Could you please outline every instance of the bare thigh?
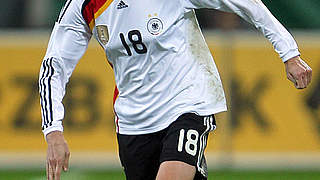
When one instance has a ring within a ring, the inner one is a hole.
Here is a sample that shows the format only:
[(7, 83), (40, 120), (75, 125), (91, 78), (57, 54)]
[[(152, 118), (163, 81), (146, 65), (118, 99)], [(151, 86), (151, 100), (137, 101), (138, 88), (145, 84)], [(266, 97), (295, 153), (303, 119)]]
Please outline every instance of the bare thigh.
[(193, 180), (195, 175), (196, 171), (195, 167), (186, 163), (178, 161), (166, 161), (162, 163), (161, 163), (156, 179), (157, 180)]

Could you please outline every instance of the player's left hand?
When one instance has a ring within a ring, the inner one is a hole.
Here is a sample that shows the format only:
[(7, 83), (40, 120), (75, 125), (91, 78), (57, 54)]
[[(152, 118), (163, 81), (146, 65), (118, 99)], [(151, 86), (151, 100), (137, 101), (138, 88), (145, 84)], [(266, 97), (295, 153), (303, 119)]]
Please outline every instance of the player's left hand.
[(285, 62), (287, 77), (290, 81), (292, 81), (297, 89), (302, 89), (306, 88), (311, 81), (312, 77), (312, 69), (299, 57), (301, 56), (298, 56), (294, 57)]

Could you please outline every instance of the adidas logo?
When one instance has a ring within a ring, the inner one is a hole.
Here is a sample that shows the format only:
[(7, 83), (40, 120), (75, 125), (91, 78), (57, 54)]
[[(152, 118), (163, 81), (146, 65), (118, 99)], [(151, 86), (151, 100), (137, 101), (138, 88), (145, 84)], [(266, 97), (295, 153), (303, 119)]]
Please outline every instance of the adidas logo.
[(121, 0), (117, 6), (117, 9), (121, 9), (129, 7), (127, 6), (129, 5), (125, 4), (125, 2)]

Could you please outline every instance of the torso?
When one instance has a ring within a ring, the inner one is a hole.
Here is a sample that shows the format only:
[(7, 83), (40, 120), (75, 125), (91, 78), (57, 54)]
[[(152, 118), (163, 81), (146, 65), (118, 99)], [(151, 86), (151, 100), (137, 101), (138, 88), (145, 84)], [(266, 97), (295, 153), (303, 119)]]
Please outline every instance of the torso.
[[(219, 75), (213, 60), (200, 31), (193, 11), (184, 9), (178, 0), (129, 0), (108, 2), (104, 0), (103, 4), (95, 14), (100, 16), (95, 18), (93, 31), (100, 44), (104, 48), (108, 58), (114, 69), (116, 83), (119, 93), (114, 106), (117, 117), (118, 132), (122, 134), (142, 134), (155, 132), (164, 129), (183, 113), (192, 112), (202, 115), (209, 115), (226, 110), (225, 99)], [(106, 9), (104, 5), (110, 3)]]

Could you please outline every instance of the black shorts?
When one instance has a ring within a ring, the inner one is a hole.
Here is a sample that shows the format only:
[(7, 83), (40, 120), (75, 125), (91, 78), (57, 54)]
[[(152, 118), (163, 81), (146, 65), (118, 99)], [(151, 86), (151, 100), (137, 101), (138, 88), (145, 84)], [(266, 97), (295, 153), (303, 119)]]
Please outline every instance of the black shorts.
[(155, 180), (160, 164), (166, 161), (181, 161), (196, 167), (196, 175), (194, 179), (197, 180), (207, 179), (207, 171), (204, 152), (207, 142), (208, 135), (210, 131), (214, 130), (216, 126), (214, 115), (202, 117), (192, 113), (187, 113), (182, 115), (174, 122), (170, 126), (163, 130), (155, 133), (140, 135), (123, 135), (119, 134), (117, 135), (119, 147), (119, 152), (120, 160), (125, 172), (127, 180)]

